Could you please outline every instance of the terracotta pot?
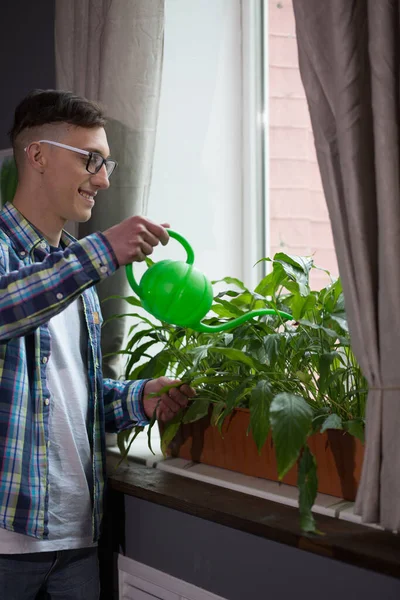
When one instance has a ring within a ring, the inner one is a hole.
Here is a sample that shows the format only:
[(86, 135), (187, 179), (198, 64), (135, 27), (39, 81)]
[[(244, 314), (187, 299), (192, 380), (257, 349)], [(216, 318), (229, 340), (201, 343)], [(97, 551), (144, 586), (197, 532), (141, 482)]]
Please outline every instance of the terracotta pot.
[[(217, 428), (211, 426), (208, 416), (194, 423), (183, 425), (170, 445), (168, 455), (223, 468), (274, 481), (278, 481), (276, 462), (271, 435), (259, 454), (251, 433), (247, 434), (251, 412), (245, 409), (237, 409), (224, 422), (221, 435)], [(312, 435), (309, 440), (309, 446), (317, 461), (319, 492), (351, 501), (355, 498), (360, 477), (364, 451), (364, 447), (361, 442), (352, 436), (340, 430), (329, 430), (325, 433)], [(295, 486), (297, 482), (297, 466), (294, 466), (283, 479), (284, 483)]]

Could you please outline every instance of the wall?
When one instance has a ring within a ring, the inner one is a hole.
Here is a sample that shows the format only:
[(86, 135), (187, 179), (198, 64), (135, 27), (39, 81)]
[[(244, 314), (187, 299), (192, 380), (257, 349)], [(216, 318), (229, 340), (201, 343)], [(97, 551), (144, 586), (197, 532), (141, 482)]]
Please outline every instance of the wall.
[(297, 598), (311, 600), (355, 600), (353, 598), (395, 600), (400, 596), (400, 580), (378, 574), (239, 531), (136, 498), (125, 496), (126, 525), (125, 530), (126, 556), (212, 592), (229, 600), (249, 600), (270, 599), (291, 600)]
[(13, 0), (9, 2), (3, 2), (1, 7), (0, 32), (1, 80), (0, 107), (0, 149), (8, 148), (10, 145), (7, 133), (11, 129), (15, 107), (24, 96), (34, 88), (55, 88), (54, 29), (54, 0), (40, 0), (40, 2), (32, 2), (28, 0)]
[[(330, 223), (319, 172), (307, 103), (299, 72), (293, 8), (291, 0), (269, 0), (269, 95), (270, 109), (269, 113), (270, 157), (270, 219), (271, 255), (279, 251), (302, 255), (314, 254), (315, 264), (331, 271), (334, 275), (338, 274), (337, 264)], [(314, 272), (312, 281), (315, 286), (327, 285), (328, 280), (322, 272)]]

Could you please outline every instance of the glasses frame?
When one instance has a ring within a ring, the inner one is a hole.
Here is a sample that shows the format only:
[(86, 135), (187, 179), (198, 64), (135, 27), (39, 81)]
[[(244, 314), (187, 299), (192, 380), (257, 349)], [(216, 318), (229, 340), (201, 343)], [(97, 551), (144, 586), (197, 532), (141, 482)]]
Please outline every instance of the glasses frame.
[[(57, 142), (49, 140), (39, 140), (39, 143), (46, 143), (52, 145), (75, 152), (84, 155), (88, 156), (86, 167), (87, 172), (94, 175), (98, 173), (105, 164), (107, 176), (108, 180), (114, 171), (118, 164), (115, 160), (103, 158), (101, 154), (97, 152), (92, 152), (84, 150), (64, 144)], [(91, 160), (94, 155), (99, 156), (102, 160), (99, 167), (94, 170), (90, 170), (89, 167)], [(107, 165), (112, 165), (112, 169), (109, 173), (107, 169)], [(26, 153), (28, 146), (24, 150)]]

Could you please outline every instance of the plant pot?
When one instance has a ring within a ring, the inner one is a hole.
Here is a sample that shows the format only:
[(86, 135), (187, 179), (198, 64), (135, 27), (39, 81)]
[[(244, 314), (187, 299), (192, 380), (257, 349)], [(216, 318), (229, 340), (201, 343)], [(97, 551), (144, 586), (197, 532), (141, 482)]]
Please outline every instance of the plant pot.
[[(169, 446), (168, 455), (223, 468), (268, 480), (278, 481), (276, 461), (271, 434), (259, 454), (251, 433), (247, 434), (249, 428), (250, 412), (245, 409), (237, 409), (223, 422), (222, 435), (217, 428), (211, 426), (209, 416), (196, 422), (182, 425), (176, 436)], [(355, 499), (360, 477), (364, 451), (364, 445), (351, 435), (340, 430), (329, 430), (322, 434), (318, 433), (309, 438), (308, 445), (316, 459), (318, 476), (318, 492), (351, 501)], [(283, 479), (283, 483), (297, 486), (297, 466), (295, 465)]]

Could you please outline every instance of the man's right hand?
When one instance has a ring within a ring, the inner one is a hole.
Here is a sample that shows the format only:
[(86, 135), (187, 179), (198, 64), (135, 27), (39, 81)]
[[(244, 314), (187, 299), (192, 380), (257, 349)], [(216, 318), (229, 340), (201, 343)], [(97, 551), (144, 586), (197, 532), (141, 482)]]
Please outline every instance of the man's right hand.
[(150, 255), (158, 244), (166, 245), (169, 240), (169, 236), (166, 230), (170, 225), (166, 223), (159, 225), (147, 218), (142, 216), (133, 216), (110, 228), (103, 232), (113, 249), (120, 267), (135, 262), (144, 261), (146, 256)]

